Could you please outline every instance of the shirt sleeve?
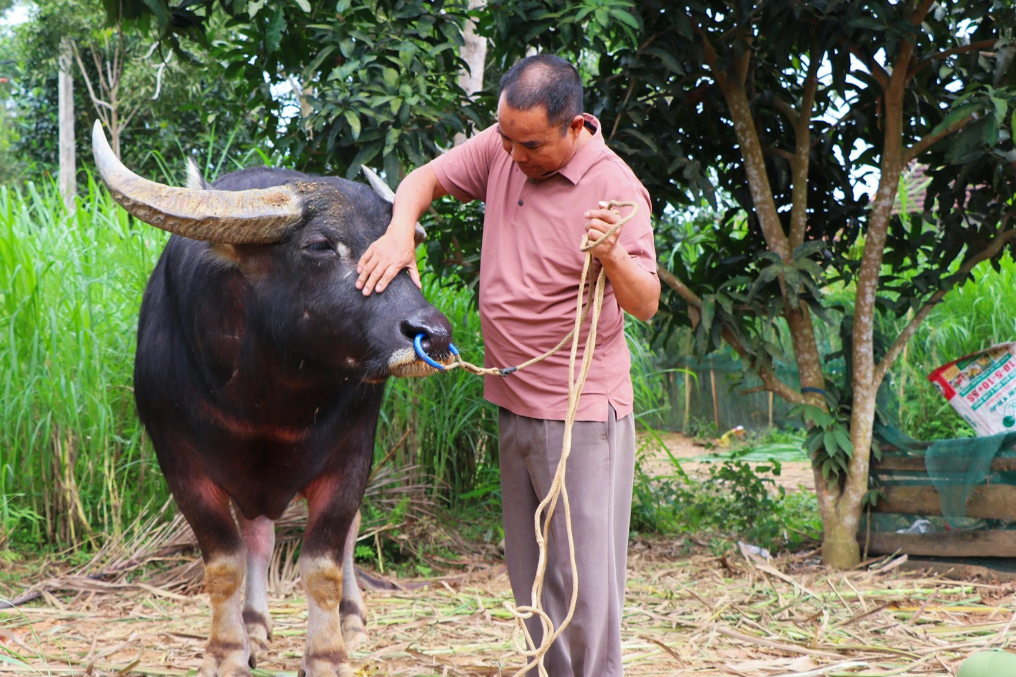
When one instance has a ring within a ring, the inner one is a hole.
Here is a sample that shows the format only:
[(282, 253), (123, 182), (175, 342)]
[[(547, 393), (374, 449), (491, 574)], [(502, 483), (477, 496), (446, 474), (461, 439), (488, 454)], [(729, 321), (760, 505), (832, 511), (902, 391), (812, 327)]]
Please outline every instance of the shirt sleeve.
[[(648, 191), (634, 178), (612, 199), (620, 201), (632, 201), (638, 204), (638, 211), (632, 219), (622, 228), (618, 242), (627, 252), (632, 260), (649, 272), (656, 276), (656, 255), (651, 215), (650, 201)], [(619, 210), (622, 217), (630, 213), (631, 207), (623, 207)]]
[(485, 200), (487, 192), (487, 185), (495, 153), (501, 145), (495, 124), (430, 162), (438, 180), (444, 189), (460, 201)]

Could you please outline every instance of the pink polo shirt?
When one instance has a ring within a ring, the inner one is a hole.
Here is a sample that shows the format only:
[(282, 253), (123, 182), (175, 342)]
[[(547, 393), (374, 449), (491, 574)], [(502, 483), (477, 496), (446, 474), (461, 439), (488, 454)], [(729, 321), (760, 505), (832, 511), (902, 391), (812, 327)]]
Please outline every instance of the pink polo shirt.
[[(585, 211), (598, 208), (599, 200), (637, 201), (639, 213), (622, 228), (619, 243), (640, 266), (655, 274), (655, 253), (648, 192), (625, 163), (604, 142), (597, 118), (585, 116), (597, 131), (556, 174), (544, 179), (528, 179), (505, 151), (495, 124), (430, 163), (444, 189), (461, 201), (484, 200), (485, 218), (482, 239), (479, 288), (479, 307), (487, 367), (512, 367), (554, 347), (572, 329), (579, 281), (584, 258), (578, 249), (585, 231)], [(633, 411), (633, 393), (630, 375), (630, 356), (625, 339), (623, 313), (607, 281), (592, 366), (579, 405), (577, 420), (606, 421), (610, 403), (620, 419)], [(485, 376), (484, 398), (520, 416), (564, 421), (567, 409), (567, 377), (569, 353), (567, 346), (551, 358), (505, 377)], [(590, 322), (587, 316), (579, 341), (578, 368)], [(594, 281), (601, 266), (594, 260), (590, 280)]]

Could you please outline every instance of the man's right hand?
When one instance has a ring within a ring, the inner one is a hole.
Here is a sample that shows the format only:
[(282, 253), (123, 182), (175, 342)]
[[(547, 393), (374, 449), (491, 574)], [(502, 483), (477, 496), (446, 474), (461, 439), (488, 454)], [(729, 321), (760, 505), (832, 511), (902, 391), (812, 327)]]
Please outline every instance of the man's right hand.
[(431, 202), (447, 194), (437, 178), (431, 166), (427, 164), (412, 171), (403, 181), (396, 193), (392, 219), (385, 234), (369, 246), (358, 262), (357, 268), (358, 276), (355, 285), (366, 297), (374, 291), (383, 292), (394, 277), (403, 269), (407, 269), (411, 278), (419, 289), (421, 284), (415, 253), (416, 224)]
[(357, 267), (358, 277), (355, 284), (356, 288), (362, 290), (363, 296), (369, 296), (373, 291), (382, 292), (401, 270), (407, 269), (412, 280), (417, 287), (422, 287), (416, 258), (414, 234), (415, 224), (405, 234), (394, 233), (391, 225), (386, 233), (370, 245), (358, 261)]

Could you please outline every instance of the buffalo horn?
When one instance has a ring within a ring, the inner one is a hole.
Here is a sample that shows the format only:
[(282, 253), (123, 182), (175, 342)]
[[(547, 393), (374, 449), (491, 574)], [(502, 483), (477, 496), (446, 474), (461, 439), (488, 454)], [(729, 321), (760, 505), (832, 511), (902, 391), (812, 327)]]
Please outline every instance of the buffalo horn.
[[(371, 169), (365, 165), (361, 165), (362, 170), (375, 193), (390, 203), (394, 203), (395, 195), (389, 186)], [(426, 239), (426, 231), (418, 221), (415, 227), (415, 243), (418, 245)]]
[(95, 122), (92, 136), (93, 152), (98, 171), (116, 202), (138, 219), (155, 227), (189, 238), (223, 244), (259, 244), (279, 242), (287, 228), (302, 221), (302, 209), (296, 191), (288, 186), (238, 191), (202, 190), (167, 186), (141, 178), (125, 167), (112, 152), (99, 121)]

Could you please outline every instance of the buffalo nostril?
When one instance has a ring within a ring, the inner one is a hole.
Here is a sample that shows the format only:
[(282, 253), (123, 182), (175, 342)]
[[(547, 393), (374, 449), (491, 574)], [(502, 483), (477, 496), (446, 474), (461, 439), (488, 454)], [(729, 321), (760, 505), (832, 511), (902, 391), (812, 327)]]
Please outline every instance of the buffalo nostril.
[(443, 314), (433, 307), (423, 309), (400, 323), (400, 330), (403, 335), (412, 342), (421, 334), (421, 346), (427, 353), (439, 355), (448, 353), (452, 338), (452, 332), (450, 324)]

